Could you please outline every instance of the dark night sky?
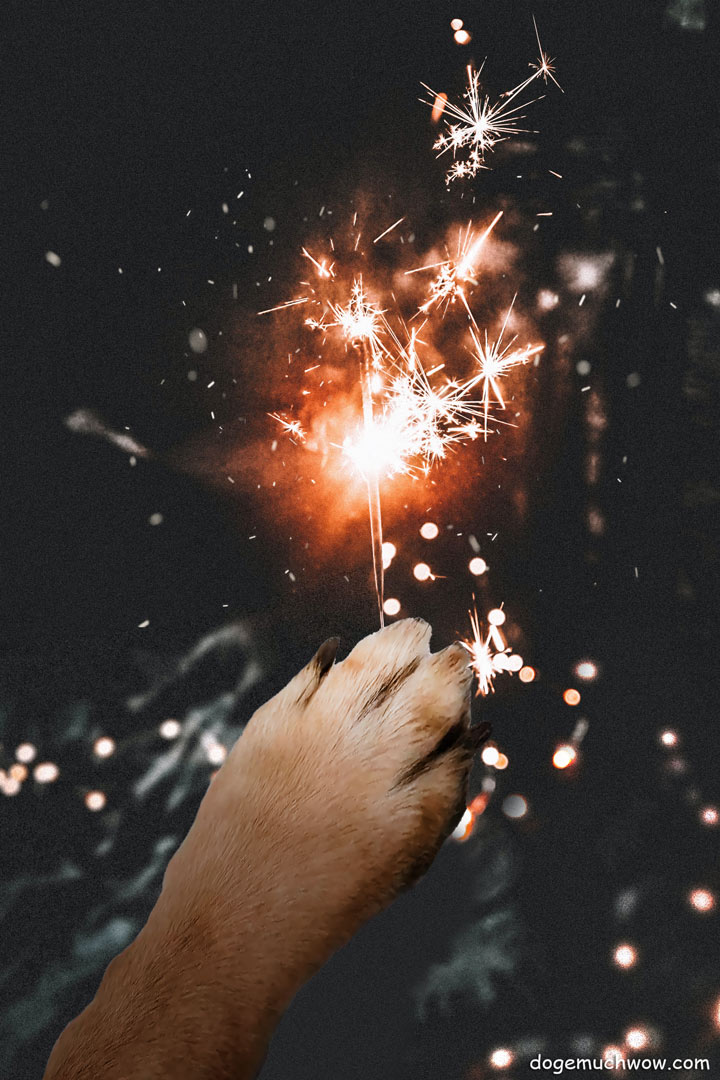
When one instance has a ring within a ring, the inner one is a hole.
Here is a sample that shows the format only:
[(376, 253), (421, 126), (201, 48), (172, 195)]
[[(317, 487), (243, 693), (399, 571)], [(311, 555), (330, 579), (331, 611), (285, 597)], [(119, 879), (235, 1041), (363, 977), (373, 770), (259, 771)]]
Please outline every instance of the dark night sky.
[[(703, 768), (697, 784), (717, 787), (710, 704), (717, 690), (718, 531), (710, 513), (682, 502), (688, 487), (718, 477), (705, 463), (718, 438), (717, 400), (696, 426), (681, 399), (691, 348), (690, 322), (708, 288), (718, 287), (720, 149), (712, 57), (718, 29), (717, 4), (707, 0), (708, 26), (703, 34), (684, 33), (663, 18), (664, 2), (553, 0), (382, 5), (369, 3), (17, 4), (3, 36), (3, 200), (13, 222), (3, 239), (12, 271), (4, 289), (3, 650), (11, 658), (34, 654), (86, 665), (141, 648), (170, 654), (232, 615), (253, 614), (263, 631), (275, 686), (333, 629), (348, 641), (372, 628), (372, 597), (339, 602), (333, 578), (290, 591), (272, 544), (272, 531), (248, 493), (228, 492), (172, 464), (177, 448), (210, 438), (206, 401), (185, 377), (196, 360), (204, 378), (232, 363), (232, 346), (251, 311), (282, 299), (309, 216), (325, 203), (347, 205), (356, 188), (370, 187), (427, 221), (461, 217), (430, 150), (431, 135), (418, 84), (460, 88), (463, 64), (489, 57), (488, 74), (501, 86), (533, 56), (533, 12), (566, 93), (549, 95), (537, 117), (543, 161), (567, 163), (568, 208), (601, 174), (615, 179), (618, 194), (594, 222), (561, 210), (545, 256), (548, 265), (563, 247), (610, 245), (637, 258), (629, 313), (599, 319), (596, 346), (610, 406), (605, 451), (612, 480), (624, 454), (631, 467), (603, 496), (610, 529), (589, 572), (582, 520), (581, 404), (552, 384), (535, 425), (541, 445), (527, 517), (515, 534), (516, 548), (497, 557), (499, 581), (522, 611), (534, 661), (549, 677), (532, 697), (500, 694), (487, 706), (517, 759), (514, 787), (543, 792), (545, 838), (525, 851), (516, 900), (530, 926), (533, 991), (503, 997), (485, 1024), (495, 1025), (488, 1046), (534, 1025), (559, 1038), (582, 1029), (612, 1031), (613, 1010), (633, 1012), (632, 991), (605, 988), (603, 1000), (589, 1001), (586, 958), (596, 946), (602, 903), (614, 894), (607, 879), (685, 881), (718, 857), (681, 818), (665, 822), (667, 847), (645, 846), (659, 815), (679, 797), (656, 785), (655, 731), (664, 724), (681, 723)], [(441, 855), (441, 869), (345, 951), (288, 1014), (267, 1077), (452, 1076), (474, 1053), (475, 1016), (414, 1031), (410, 1004), (397, 1004), (398, 1037), (387, 1010), (444, 950), (475, 868)], [(565, 786), (545, 767), (568, 665), (592, 649), (608, 676), (588, 693), (593, 750), (570, 811)], [(114, 446), (67, 432), (62, 418), (78, 407), (92, 408), (117, 430), (126, 427), (156, 455), (133, 470)], [(651, 906), (643, 929), (662, 922), (661, 939), (680, 934), (692, 967), (697, 945), (685, 925)], [(666, 265), (662, 310), (653, 306), (655, 245), (661, 245)], [(213, 335), (208, 355), (191, 359), (186, 336), (194, 325)], [(474, 34), (468, 50), (453, 44), (448, 21), (459, 14)], [(639, 984), (650, 1009), (669, 975), (658, 955), (655, 982)], [(638, 181), (647, 212), (639, 225), (623, 207)], [(643, 372), (642, 391), (629, 400), (625, 380), (631, 369)], [(485, 191), (496, 196), (510, 183), (505, 174), (488, 176)], [(169, 526), (149, 531), (146, 519), (161, 506)], [(570, 902), (575, 890), (597, 897), (597, 910)], [(270, 214), (278, 223), (270, 248), (262, 221)], [(446, 635), (455, 629), (436, 604), (433, 611)], [(572, 139), (584, 142), (586, 155), (567, 154)], [(230, 229), (220, 207), (227, 200), (237, 225)], [(245, 540), (257, 527), (266, 534), (261, 546)], [(555, 1011), (550, 1003), (558, 980), (565, 988)], [(631, 806), (637, 822), (631, 838), (624, 828)], [(239, 321), (230, 288), (236, 281), (241, 298)], [(47, 250), (61, 254), (59, 268), (45, 261)], [(572, 954), (556, 962), (569, 937)]]

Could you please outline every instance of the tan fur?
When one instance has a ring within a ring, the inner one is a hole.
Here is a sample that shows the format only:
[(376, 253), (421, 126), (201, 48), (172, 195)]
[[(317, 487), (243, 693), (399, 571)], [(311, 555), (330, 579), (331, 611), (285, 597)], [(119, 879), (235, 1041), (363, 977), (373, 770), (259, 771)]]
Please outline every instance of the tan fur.
[(296, 991), (365, 920), (389, 904), (399, 891), (426, 869), (463, 808), (471, 754), (466, 740), (471, 683), (467, 654), (458, 644), (434, 655), (429, 652), (430, 627), (420, 620), (403, 620), (363, 639), (343, 662), (332, 665), (336, 643), (329, 642), (282, 691), (257, 711), (206, 793), (189, 834), (169, 863), (158, 902), (137, 939), (110, 964), (93, 1001), (62, 1033), (52, 1053), (44, 1080), (191, 1080), (253, 1077), (264, 1054), (274, 1025)]

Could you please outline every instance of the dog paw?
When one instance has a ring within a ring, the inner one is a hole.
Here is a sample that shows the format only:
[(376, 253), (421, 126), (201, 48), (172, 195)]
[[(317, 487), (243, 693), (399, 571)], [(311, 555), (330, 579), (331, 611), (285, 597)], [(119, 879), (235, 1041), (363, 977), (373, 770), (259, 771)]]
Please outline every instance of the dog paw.
[(210, 787), (194, 828), (205, 831), (203, 845), (195, 845), (205, 874), (216, 872), (207, 864), (208, 854), (222, 850), (224, 880), (231, 876), (230, 862), (242, 869), (247, 878), (260, 861), (264, 891), (297, 899), (316, 911), (324, 905), (323, 919), (330, 909), (361, 920), (383, 907), (424, 872), (465, 809), (467, 781), (473, 754), (490, 733), (487, 725), (470, 729), (471, 674), (467, 652), (457, 643), (433, 655), (430, 651), (431, 626), (418, 618), (396, 622), (361, 640), (344, 660), (336, 663), (337, 639), (329, 639), (284, 689), (257, 711)]

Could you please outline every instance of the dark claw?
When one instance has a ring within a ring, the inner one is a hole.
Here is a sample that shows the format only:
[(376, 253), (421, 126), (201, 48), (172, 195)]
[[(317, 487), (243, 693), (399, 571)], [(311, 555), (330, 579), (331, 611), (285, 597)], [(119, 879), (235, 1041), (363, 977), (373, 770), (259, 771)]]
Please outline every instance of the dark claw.
[(480, 724), (470, 728), (465, 735), (463, 742), (467, 749), (473, 753), (477, 752), (487, 741), (492, 733), (491, 724), (485, 721)]
[(338, 637), (331, 637), (324, 642), (318, 650), (313, 660), (316, 670), (318, 679), (322, 679), (333, 665), (335, 661), (336, 655), (340, 640)]

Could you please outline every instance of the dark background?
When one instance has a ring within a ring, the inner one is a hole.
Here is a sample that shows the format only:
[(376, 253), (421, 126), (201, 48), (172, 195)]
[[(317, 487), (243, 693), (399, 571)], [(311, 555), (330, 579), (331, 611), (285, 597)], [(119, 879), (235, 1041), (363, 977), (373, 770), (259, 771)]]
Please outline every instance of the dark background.
[[(479, 1077), (489, 1075), (488, 1054), (499, 1045), (514, 1047), (524, 1076), (530, 1049), (559, 1057), (600, 1050), (637, 1021), (653, 1026), (667, 1056), (717, 1055), (710, 1009), (719, 995), (717, 915), (693, 913), (685, 898), (695, 885), (718, 888), (718, 832), (699, 825), (698, 810), (718, 798), (717, 666), (720, 336), (716, 4), (539, 1), (460, 5), (276, 4), (14, 5), (5, 34), (3, 143), (8, 279), (4, 287), (2, 643), (4, 754), (29, 737), (54, 761), (102, 729), (133, 739), (133, 716), (123, 711), (127, 697), (165, 677), (176, 698), (153, 704), (144, 725), (187, 707), (174, 661), (200, 638), (238, 619), (247, 629), (259, 676), (236, 700), (238, 725), (333, 630), (350, 642), (375, 627), (370, 590), (342, 591), (340, 571), (289, 583), (270, 522), (252, 497), (179, 465), (178, 448), (218, 443), (205, 384), (263, 359), (243, 343), (250, 313), (283, 300), (310, 217), (325, 203), (347, 211), (356, 189), (369, 188), (432, 228), (507, 196), (520, 211), (539, 202), (552, 208), (531, 272), (552, 285), (562, 252), (611, 250), (616, 257), (606, 294), (595, 301), (592, 338), (572, 338), (561, 362), (558, 341), (575, 320), (573, 296), (544, 329), (551, 360), (531, 419), (535, 451), (523, 472), (525, 512), (467, 506), (483, 534), (505, 529), (493, 552), (495, 592), (522, 625), (524, 654), (540, 675), (530, 688), (508, 681), (483, 707), (512, 763), (471, 841), (444, 850), (428, 879), (361, 934), (300, 996), (281, 1026), (262, 1077)], [(50, 794), (29, 783), (2, 804), (8, 994), (7, 1076), (37, 1076), (58, 1031), (91, 995), (112, 948), (107, 941), (65, 994), (49, 990), (47, 1020), (29, 1038), (18, 1002), (34, 1002), (48, 970), (58, 986), (79, 958), (66, 947), (101, 889), (109, 913), (120, 876), (141, 874), (149, 827), (130, 788), (149, 763), (127, 751), (113, 782), (126, 837), (123, 869), (93, 863), (90, 849), (103, 837), (103, 814), (79, 824), (76, 793), (84, 766)], [(535, 108), (536, 163), (520, 184), (514, 162), (448, 193), (432, 153), (427, 113), (417, 102), (419, 83), (459, 91), (465, 63), (488, 57), (488, 80), (503, 89), (535, 54), (532, 13), (564, 87)], [(560, 695), (585, 655), (602, 667), (581, 705), (590, 723), (579, 767), (562, 777), (549, 765), (554, 747), (575, 725)], [(153, 453), (134, 466), (115, 445), (69, 432), (62, 419), (79, 407), (92, 409), (117, 431), (127, 429)], [(602, 479), (589, 493), (585, 472), (588, 383), (603, 402)], [(461, 614), (407, 586), (405, 600), (447, 640), (458, 631)], [(466, 960), (444, 976), (449, 1008), (433, 996), (421, 1021), (413, 997), (432, 966), (455, 954)], [(244, 401), (227, 397), (213, 400), (233, 441), (242, 440)], [(196, 698), (207, 704), (238, 658), (223, 650)], [(620, 974), (609, 959), (619, 939), (637, 943), (642, 962)], [(42, 880), (69, 859), (82, 867), (82, 891)], [(533, 812), (520, 824), (502, 816), (502, 796), (525, 793)], [(666, 726), (682, 735), (675, 766), (657, 739)], [(448, 27), (451, 17), (463, 17), (474, 41), (459, 49)], [(203, 327), (210, 346), (199, 358), (188, 350), (188, 331)], [(188, 784), (180, 835), (191, 819), (197, 790)], [(150, 885), (136, 894), (136, 918), (153, 904)], [(606, 521), (602, 536), (587, 529), (591, 505)], [(483, 970), (501, 972), (492, 989), (478, 988)], [(446, 549), (462, 573), (467, 549)], [(72, 728), (81, 702), (94, 720)], [(588, 377), (574, 371), (582, 358), (593, 363)]]

